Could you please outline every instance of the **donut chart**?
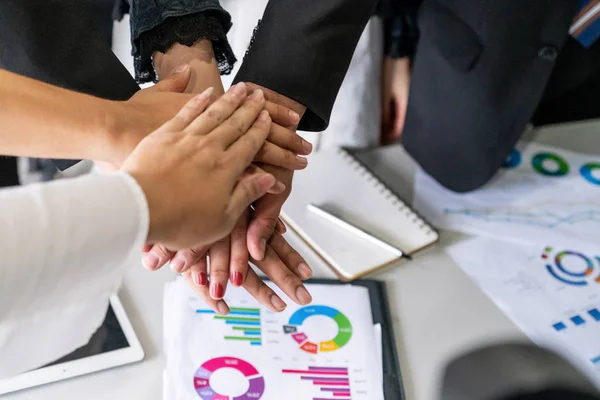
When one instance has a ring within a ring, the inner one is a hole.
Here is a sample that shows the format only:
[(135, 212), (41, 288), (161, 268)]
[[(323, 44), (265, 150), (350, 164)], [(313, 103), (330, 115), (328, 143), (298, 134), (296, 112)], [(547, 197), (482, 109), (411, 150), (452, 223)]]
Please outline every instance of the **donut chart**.
[(599, 171), (600, 173), (600, 163), (587, 163), (580, 167), (580, 173), (583, 178), (590, 183), (594, 184), (595, 185), (600, 185), (600, 179), (594, 176), (593, 173), (595, 171)]
[[(199, 396), (204, 400), (256, 400), (261, 398), (265, 389), (265, 383), (264, 379), (253, 365), (241, 359), (233, 357), (218, 357), (207, 361), (202, 364), (194, 374), (194, 387)], [(238, 370), (248, 379), (249, 387), (246, 393), (240, 396), (233, 397), (217, 393), (210, 385), (210, 378), (214, 372), (223, 368), (230, 368)]]
[[(569, 173), (569, 164), (561, 157), (553, 153), (542, 152), (535, 155), (531, 160), (534, 170), (543, 175), (547, 176), (558, 177), (566, 175)], [(544, 166), (544, 162), (549, 160), (556, 163), (558, 167), (556, 170), (549, 170)]]
[[(547, 263), (546, 268), (550, 275), (557, 280), (570, 285), (579, 286), (585, 286), (592, 282), (600, 283), (600, 274), (594, 274), (595, 266), (594, 259), (580, 252), (569, 250), (565, 250), (556, 253), (553, 259), (554, 263)], [(583, 270), (574, 271), (570, 268), (565, 266), (565, 262), (567, 258), (574, 259), (579, 259), (582, 266)], [(548, 247), (542, 255), (543, 260), (551, 259), (552, 248)], [(600, 264), (600, 257), (595, 260)]]
[[(338, 310), (331, 307), (319, 305), (307, 306), (299, 309), (291, 316), (287, 325), (283, 326), (284, 333), (291, 336), (298, 344), (303, 351), (314, 354), (321, 352), (329, 352), (337, 350), (348, 343), (352, 335), (352, 326), (348, 318)], [(306, 334), (301, 331), (301, 327), (305, 320), (313, 316), (320, 316), (328, 317), (334, 320), (338, 328), (338, 333), (333, 339), (317, 343), (311, 342)]]
[(516, 148), (510, 151), (510, 153), (504, 161), (502, 166), (507, 169), (514, 168), (520, 165), (522, 160), (521, 152), (517, 149)]

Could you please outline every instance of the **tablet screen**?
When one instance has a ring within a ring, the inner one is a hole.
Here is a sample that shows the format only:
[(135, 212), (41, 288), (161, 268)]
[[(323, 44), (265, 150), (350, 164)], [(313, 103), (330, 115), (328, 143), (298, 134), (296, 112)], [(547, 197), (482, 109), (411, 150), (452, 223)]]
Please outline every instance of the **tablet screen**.
[(111, 305), (109, 306), (107, 312), (104, 322), (96, 332), (92, 336), (89, 342), (85, 345), (77, 349), (71, 353), (55, 361), (40, 368), (41, 368), (76, 360), (128, 347), (130, 346)]

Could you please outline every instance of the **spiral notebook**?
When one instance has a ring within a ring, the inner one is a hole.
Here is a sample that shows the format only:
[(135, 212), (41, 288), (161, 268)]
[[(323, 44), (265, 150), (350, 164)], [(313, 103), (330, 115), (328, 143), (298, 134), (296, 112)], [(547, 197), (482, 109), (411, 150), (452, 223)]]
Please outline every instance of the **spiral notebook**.
[(283, 209), (282, 217), (286, 223), (343, 280), (350, 281), (366, 275), (382, 268), (403, 262), (405, 258), (401, 258), (382, 247), (334, 224), (310, 212), (308, 208), (309, 204), (315, 205), (412, 256), (437, 242), (439, 237), (437, 232), (376, 177), (346, 151), (342, 149), (331, 149), (317, 152), (309, 157), (309, 168), (295, 174), (293, 191)]

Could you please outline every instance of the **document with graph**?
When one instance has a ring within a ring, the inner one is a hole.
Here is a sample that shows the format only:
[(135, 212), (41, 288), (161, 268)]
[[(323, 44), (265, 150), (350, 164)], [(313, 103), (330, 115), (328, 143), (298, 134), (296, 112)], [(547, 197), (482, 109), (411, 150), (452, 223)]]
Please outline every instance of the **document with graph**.
[(581, 242), (596, 243), (600, 234), (600, 156), (580, 154), (540, 144), (522, 142), (507, 158), (502, 169), (492, 181), (482, 188), (471, 193), (459, 194), (445, 189), (422, 171), (417, 172), (414, 208), (436, 227), (475, 234), (486, 235), (513, 241), (537, 243), (576, 244)]
[(377, 339), (372, 317), (368, 289), (359, 286), (310, 284), (306, 285), (313, 296), (313, 304), (305, 306), (290, 305), (283, 313), (274, 313), (263, 307), (243, 289), (229, 287), (225, 298), (231, 309), (230, 315), (220, 316), (209, 309), (181, 278), (167, 285), (164, 298), (164, 349), (167, 359), (164, 377), (165, 395), (167, 399), (230, 400), (376, 400), (383, 399), (383, 383), (382, 356), (380, 348), (381, 336)]
[(561, 246), (521, 245), (489, 238), (479, 237), (450, 246), (447, 250), (450, 256), (479, 286), (514, 323), (537, 344), (554, 347), (562, 352), (576, 357), (578, 364), (587, 370), (596, 382), (600, 382), (600, 246)]

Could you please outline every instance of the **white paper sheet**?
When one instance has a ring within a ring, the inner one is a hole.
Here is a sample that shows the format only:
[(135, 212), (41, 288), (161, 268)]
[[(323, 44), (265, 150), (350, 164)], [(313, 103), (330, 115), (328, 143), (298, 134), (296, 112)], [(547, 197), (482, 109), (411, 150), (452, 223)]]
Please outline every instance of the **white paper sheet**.
[(168, 284), (165, 290), (164, 346), (167, 359), (165, 385), (169, 400), (194, 398), (217, 400), (244, 400), (257, 399), (266, 400), (345, 399), (362, 400), (383, 399), (381, 360), (371, 314), (368, 292), (365, 288), (349, 286), (307, 285), (314, 299), (313, 304), (306, 307), (291, 305), (282, 313), (273, 313), (263, 308), (243, 290), (229, 287), (226, 299), (232, 308), (232, 313), (224, 319), (210, 311), (181, 279)]
[(522, 143), (505, 163), (506, 167), (488, 185), (472, 193), (458, 194), (445, 189), (420, 169), (417, 174), (415, 188), (414, 208), (431, 223), (439, 228), (495, 237), (507, 240), (543, 244), (575, 244), (583, 242), (595, 243), (600, 233), (600, 157), (575, 153), (535, 143)]
[(593, 375), (596, 381), (600, 383), (600, 256), (600, 248), (587, 246), (547, 248), (535, 245), (519, 245), (487, 238), (475, 238), (452, 246), (447, 250), (450, 256), (511, 319), (536, 343), (546, 345), (554, 344), (557, 349), (569, 349)]

